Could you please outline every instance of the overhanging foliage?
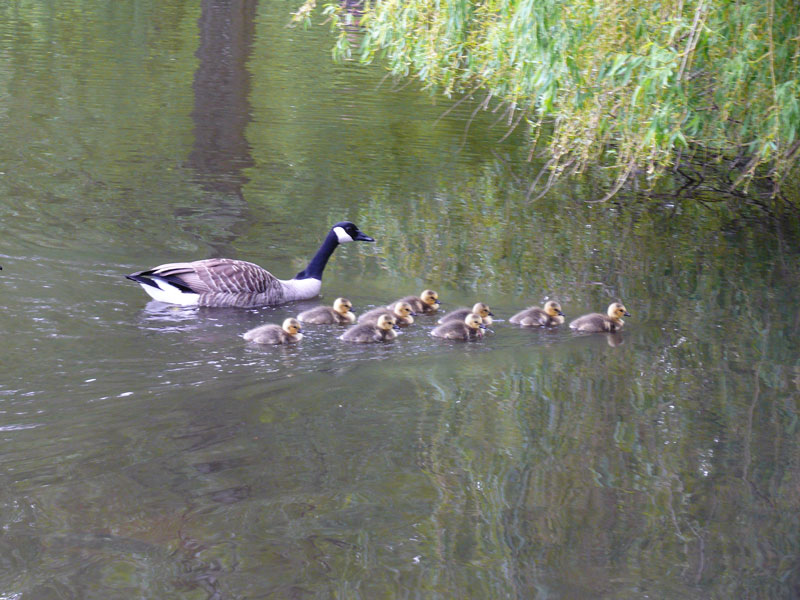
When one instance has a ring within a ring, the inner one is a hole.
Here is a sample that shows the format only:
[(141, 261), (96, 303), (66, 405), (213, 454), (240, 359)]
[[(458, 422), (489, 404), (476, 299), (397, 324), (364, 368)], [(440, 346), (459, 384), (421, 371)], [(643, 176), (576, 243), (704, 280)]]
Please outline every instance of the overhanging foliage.
[[(769, 180), (771, 194), (778, 195), (787, 176), (795, 175), (800, 146), (800, 18), (794, 0), (678, 0), (659, 2), (633, 0), (373, 0), (361, 5), (326, 3), (323, 10), (339, 33), (335, 56), (349, 59), (354, 39), (361, 41), (358, 56), (363, 63), (383, 59), (394, 76), (417, 78), (427, 89), (448, 96), (481, 94), (479, 107), (505, 110), (508, 125), (528, 124), (533, 148), (547, 149), (546, 176), (551, 182), (564, 173), (578, 172), (593, 164), (612, 168), (617, 175), (610, 197), (634, 174), (643, 174), (651, 181), (668, 168), (691, 162), (724, 162), (736, 170), (729, 189), (743, 191), (755, 177)], [(309, 0), (294, 14), (295, 21), (308, 23), (317, 1)]]

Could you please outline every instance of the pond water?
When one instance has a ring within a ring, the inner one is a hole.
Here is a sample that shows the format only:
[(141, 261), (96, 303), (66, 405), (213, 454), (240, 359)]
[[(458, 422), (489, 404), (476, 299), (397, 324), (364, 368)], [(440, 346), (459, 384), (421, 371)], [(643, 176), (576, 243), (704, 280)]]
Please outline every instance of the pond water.
[[(0, 5), (0, 334), (0, 600), (139, 598), (795, 598), (800, 592), (798, 568), (800, 503), (800, 331), (798, 219), (750, 206), (663, 198), (590, 204), (609, 183), (602, 171), (564, 182), (534, 202), (527, 192), (540, 164), (528, 163), (522, 132), (508, 133), (503, 116), (465, 102), (453, 110), (412, 86), (386, 80), (381, 67), (331, 63), (328, 28), (288, 29), (289, 3), (252, 0), (115, 2), (64, 0), (58, 3), (23, 1)], [(358, 312), (433, 286), (448, 309), (484, 300), (499, 318), (491, 333), (475, 344), (435, 341), (429, 335), (435, 319), (423, 316), (390, 345), (346, 345), (334, 326), (309, 326), (299, 347), (258, 347), (240, 339), (246, 329), (297, 314), (317, 301), (246, 310), (171, 307), (153, 302), (124, 274), (166, 262), (220, 256), (250, 260), (285, 278), (302, 269), (331, 224), (348, 217), (378, 243), (341, 246), (326, 269), (321, 302), (347, 295)], [(622, 299), (632, 314), (618, 337), (514, 328), (506, 321), (517, 309), (556, 297), (571, 318)]]

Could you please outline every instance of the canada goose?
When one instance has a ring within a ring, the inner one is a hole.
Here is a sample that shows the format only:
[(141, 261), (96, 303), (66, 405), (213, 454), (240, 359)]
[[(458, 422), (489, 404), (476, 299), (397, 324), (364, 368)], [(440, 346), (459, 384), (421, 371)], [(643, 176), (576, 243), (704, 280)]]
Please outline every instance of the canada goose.
[(432, 336), (448, 339), (457, 340), (469, 340), (481, 338), (486, 327), (480, 315), (474, 313), (470, 313), (462, 320), (451, 319), (431, 331)]
[(374, 239), (364, 234), (351, 222), (344, 221), (335, 224), (330, 230), (318, 250), (305, 269), (289, 280), (280, 280), (261, 267), (246, 261), (222, 258), (214, 258), (189, 262), (165, 264), (125, 276), (139, 284), (154, 299), (171, 304), (219, 307), (249, 307), (279, 304), (295, 300), (309, 299), (317, 296), (320, 290), (323, 271), (331, 255), (339, 244), (354, 241), (374, 241)]
[(456, 309), (445, 315), (439, 319), (438, 323), (443, 324), (452, 320), (460, 321), (464, 321), (467, 315), (472, 313), (480, 316), (484, 325), (491, 325), (493, 313), (490, 310), (489, 306), (482, 302), (478, 302), (471, 308), (464, 308)]
[(300, 322), (294, 318), (288, 318), (283, 321), (281, 326), (274, 324), (269, 324), (258, 327), (248, 331), (243, 335), (245, 340), (261, 344), (288, 344), (298, 342), (303, 338)]
[(431, 289), (427, 289), (422, 292), (420, 296), (409, 296), (399, 299), (391, 304), (386, 308), (393, 309), (395, 305), (401, 302), (405, 302), (409, 303), (414, 311), (419, 314), (432, 314), (438, 310), (440, 303), (437, 292)]
[(415, 322), (413, 318), (416, 314), (409, 303), (405, 302), (396, 302), (393, 309), (382, 307), (376, 308), (362, 314), (358, 319), (359, 323), (375, 324), (380, 316), (385, 315), (392, 315), (396, 321), (396, 324), (400, 327), (406, 327)]
[(355, 313), (351, 312), (352, 304), (348, 299), (339, 297), (335, 300), (332, 307), (326, 306), (319, 306), (300, 313), (297, 318), (301, 322), (313, 324), (334, 324), (345, 325), (353, 323), (356, 321)]
[(360, 323), (346, 330), (340, 339), (346, 341), (360, 343), (365, 343), (380, 342), (392, 340), (398, 336), (394, 329), (399, 329), (394, 317), (390, 314), (383, 314), (373, 323)]
[(534, 307), (530, 307), (519, 312), (510, 318), (510, 323), (519, 325), (525, 327), (552, 327), (560, 325), (564, 323), (565, 318), (559, 303), (554, 301), (549, 301), (545, 303), (544, 308)]
[(621, 329), (624, 324), (621, 316), (630, 316), (630, 314), (621, 302), (612, 302), (607, 309), (607, 315), (597, 313), (593, 313), (582, 316), (572, 321), (568, 326), (572, 329), (583, 332), (615, 332)]

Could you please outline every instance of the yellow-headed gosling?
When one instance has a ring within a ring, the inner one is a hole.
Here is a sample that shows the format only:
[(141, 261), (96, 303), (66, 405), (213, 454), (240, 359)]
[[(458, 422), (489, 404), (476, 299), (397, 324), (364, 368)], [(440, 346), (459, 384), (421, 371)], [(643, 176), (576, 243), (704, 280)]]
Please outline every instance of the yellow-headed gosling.
[(486, 327), (481, 317), (475, 313), (470, 313), (462, 320), (458, 320), (452, 319), (437, 327), (430, 332), (432, 336), (446, 339), (457, 340), (469, 340), (478, 339), (483, 336), (483, 331)]
[(301, 331), (302, 328), (300, 322), (294, 318), (288, 318), (283, 321), (281, 326), (274, 324), (269, 324), (258, 327), (248, 331), (243, 335), (245, 340), (261, 344), (288, 344), (298, 342), (303, 338)]
[(395, 329), (399, 329), (395, 318), (389, 314), (384, 314), (379, 317), (375, 323), (360, 323), (352, 327), (347, 329), (340, 339), (350, 342), (363, 343), (369, 343), (389, 341), (394, 339), (397, 335)]
[(416, 314), (410, 304), (406, 302), (397, 302), (392, 309), (384, 307), (379, 307), (362, 314), (358, 319), (359, 323), (375, 324), (381, 315), (390, 315), (396, 320), (396, 324), (401, 327), (406, 327), (415, 322), (413, 318)]
[(335, 300), (332, 307), (326, 306), (319, 306), (300, 313), (297, 318), (303, 323), (316, 324), (335, 324), (344, 325), (351, 324), (356, 322), (356, 315), (351, 311), (352, 305), (350, 300), (340, 297)]
[(462, 321), (470, 314), (476, 314), (480, 316), (484, 325), (491, 325), (493, 313), (491, 311), (488, 305), (482, 302), (478, 302), (471, 308), (462, 308), (456, 309), (445, 315), (439, 319), (438, 323), (443, 324), (452, 320)]
[(554, 327), (563, 324), (565, 320), (560, 304), (554, 301), (547, 301), (543, 308), (537, 307), (530, 307), (519, 312), (510, 318), (510, 323), (519, 325), (525, 327)]
[(622, 303), (618, 302), (614, 302), (609, 305), (606, 315), (598, 313), (593, 313), (582, 316), (572, 321), (568, 326), (572, 329), (583, 332), (615, 332), (620, 330), (624, 324), (621, 316), (630, 316), (630, 314)]
[(403, 302), (410, 304), (415, 313), (422, 314), (432, 314), (438, 310), (440, 303), (437, 292), (431, 289), (427, 289), (422, 292), (420, 296), (409, 296), (399, 299), (386, 307), (393, 310), (396, 304)]

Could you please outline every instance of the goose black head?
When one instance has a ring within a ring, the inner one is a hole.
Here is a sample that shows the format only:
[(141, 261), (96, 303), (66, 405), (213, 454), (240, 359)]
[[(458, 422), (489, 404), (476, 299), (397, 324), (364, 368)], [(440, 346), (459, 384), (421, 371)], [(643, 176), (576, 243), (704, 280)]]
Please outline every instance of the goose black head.
[(339, 243), (344, 243), (354, 241), (360, 241), (375, 242), (374, 238), (368, 236), (359, 230), (357, 226), (353, 223), (348, 221), (342, 221), (334, 225), (331, 230), (336, 234)]

